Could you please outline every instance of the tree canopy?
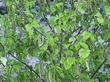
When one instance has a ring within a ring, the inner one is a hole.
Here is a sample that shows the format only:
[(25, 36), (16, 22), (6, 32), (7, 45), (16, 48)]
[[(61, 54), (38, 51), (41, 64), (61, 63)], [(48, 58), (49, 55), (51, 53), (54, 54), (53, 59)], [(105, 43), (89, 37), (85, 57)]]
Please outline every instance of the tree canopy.
[(109, 82), (110, 80), (110, 43), (110, 0), (4, 0), (0, 0), (0, 37), (0, 82)]

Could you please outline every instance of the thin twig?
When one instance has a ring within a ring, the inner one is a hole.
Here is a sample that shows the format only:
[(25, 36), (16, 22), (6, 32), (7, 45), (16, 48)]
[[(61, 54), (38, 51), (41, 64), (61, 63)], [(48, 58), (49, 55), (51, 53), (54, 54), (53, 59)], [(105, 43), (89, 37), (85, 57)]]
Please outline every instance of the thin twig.
[(46, 22), (53, 33), (55, 33), (55, 31), (50, 24), (48, 20), (44, 14), (43, 15), (44, 17)]
[(48, 0), (46, 0), (47, 5), (50, 11), (50, 5)]
[(33, 67), (31, 67), (24, 62), (19, 59), (13, 55), (11, 53), (10, 55), (21, 63), (25, 65), (29, 70), (33, 72), (38, 76), (40, 80), (42, 80), (42, 82), (45, 82), (44, 79), (41, 78), (39, 74), (34, 70), (31, 68)]
[(96, 70), (91, 76), (90, 79), (94, 78), (94, 77), (100, 69), (102, 66), (106, 61), (105, 59), (99, 66)]
[(38, 32), (38, 33), (46, 38), (47, 38), (44, 34), (35, 28), (34, 29), (33, 27), (34, 31)]

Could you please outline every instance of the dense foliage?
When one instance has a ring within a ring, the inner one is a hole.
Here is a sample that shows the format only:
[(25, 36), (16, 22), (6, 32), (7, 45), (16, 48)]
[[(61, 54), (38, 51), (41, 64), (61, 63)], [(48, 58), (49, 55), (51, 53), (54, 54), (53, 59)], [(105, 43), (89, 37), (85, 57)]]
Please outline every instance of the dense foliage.
[(110, 82), (110, 55), (110, 4), (109, 0), (3, 0), (6, 4), (7, 9), (7, 13), (3, 15), (2, 13), (0, 16), (0, 58), (1, 63), (0, 66), (0, 82)]

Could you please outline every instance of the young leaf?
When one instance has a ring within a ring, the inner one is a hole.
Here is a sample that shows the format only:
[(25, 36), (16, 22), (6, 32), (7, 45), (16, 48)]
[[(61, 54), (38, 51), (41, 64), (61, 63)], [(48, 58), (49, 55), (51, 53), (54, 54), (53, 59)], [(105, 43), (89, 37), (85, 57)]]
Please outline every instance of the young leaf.
[(82, 60), (83, 59), (84, 59), (88, 57), (90, 53), (90, 50), (88, 49), (82, 48), (79, 50), (79, 54)]
[(63, 62), (65, 70), (66, 69), (67, 70), (71, 68), (74, 63), (75, 65), (75, 58), (69, 57), (71, 58), (68, 58)]

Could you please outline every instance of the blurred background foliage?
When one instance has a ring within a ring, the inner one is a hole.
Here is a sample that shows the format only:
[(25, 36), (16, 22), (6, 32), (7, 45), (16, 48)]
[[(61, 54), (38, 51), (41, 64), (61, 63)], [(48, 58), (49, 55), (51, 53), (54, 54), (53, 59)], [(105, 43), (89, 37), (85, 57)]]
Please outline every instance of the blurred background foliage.
[(110, 82), (110, 55), (109, 57), (110, 51), (110, 0), (0, 0), (0, 56), (0, 82)]

